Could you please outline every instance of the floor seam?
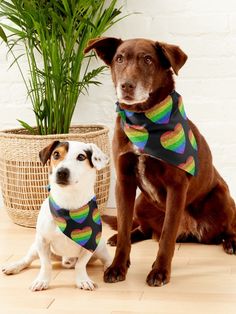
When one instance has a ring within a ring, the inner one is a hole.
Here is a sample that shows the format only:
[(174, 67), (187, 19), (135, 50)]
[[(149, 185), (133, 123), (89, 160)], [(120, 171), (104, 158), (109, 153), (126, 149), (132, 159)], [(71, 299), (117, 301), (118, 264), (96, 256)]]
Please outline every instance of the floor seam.
[(55, 301), (55, 298), (54, 297), (47, 307), (48, 310)]

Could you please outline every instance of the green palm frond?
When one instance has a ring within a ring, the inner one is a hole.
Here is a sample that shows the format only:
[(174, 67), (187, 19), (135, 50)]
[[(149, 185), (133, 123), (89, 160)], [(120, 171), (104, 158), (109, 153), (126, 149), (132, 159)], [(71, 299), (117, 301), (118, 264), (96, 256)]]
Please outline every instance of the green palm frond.
[[(79, 95), (86, 92), (91, 84), (99, 85), (98, 75), (104, 71), (105, 67), (90, 70), (91, 60), (95, 57), (94, 53), (84, 57), (84, 50), (89, 40), (100, 36), (115, 23), (120, 20), (120, 9), (116, 8), (117, 0), (20, 0), (0, 0), (0, 38), (8, 45), (9, 51), (13, 56), (14, 60), (11, 65), (17, 65), (23, 77), (34, 111), (39, 134), (68, 133), (71, 121)], [(29, 79), (22, 71), (20, 61), (22, 51), (16, 55), (16, 48), (23, 45), (29, 67)], [(31, 132), (35, 130), (26, 123), (21, 121), (20, 123)]]

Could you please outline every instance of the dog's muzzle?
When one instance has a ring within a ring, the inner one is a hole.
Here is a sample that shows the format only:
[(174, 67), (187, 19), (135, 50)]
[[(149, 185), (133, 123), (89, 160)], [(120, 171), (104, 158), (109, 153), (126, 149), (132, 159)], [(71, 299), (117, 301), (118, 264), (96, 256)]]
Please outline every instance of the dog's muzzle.
[(62, 167), (58, 169), (56, 175), (56, 183), (62, 185), (67, 185), (69, 184), (70, 170), (67, 168)]

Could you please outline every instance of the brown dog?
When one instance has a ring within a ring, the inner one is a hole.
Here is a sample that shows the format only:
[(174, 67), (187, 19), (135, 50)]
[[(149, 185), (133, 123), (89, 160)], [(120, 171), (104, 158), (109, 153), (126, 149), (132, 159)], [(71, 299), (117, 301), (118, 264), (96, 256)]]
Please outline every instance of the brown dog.
[[(176, 240), (193, 240), (203, 243), (216, 243), (223, 242), (225, 253), (236, 254), (236, 215), (235, 204), (230, 195), (228, 187), (212, 164), (211, 152), (204, 138), (200, 133), (195, 125), (185, 117), (187, 126), (193, 134), (199, 165), (197, 174), (187, 170), (184, 163), (177, 166), (165, 161), (161, 158), (151, 156), (138, 146), (144, 142), (135, 143), (124, 130), (125, 124), (120, 113), (117, 118), (113, 142), (113, 149), (115, 165), (117, 174), (116, 197), (118, 216), (118, 232), (116, 253), (112, 264), (105, 273), (104, 278), (105, 282), (115, 282), (124, 280), (130, 263), (130, 255), (131, 243), (150, 238), (154, 233), (159, 240), (159, 249), (157, 257), (147, 278), (147, 283), (151, 286), (160, 286), (170, 281), (171, 265)], [(99, 57), (111, 68), (112, 78), (117, 92), (119, 110), (129, 116), (138, 113), (146, 117), (154, 108), (159, 112), (162, 105), (174, 91), (174, 83), (172, 69), (176, 75), (188, 58), (179, 47), (149, 40), (141, 39), (123, 40), (114, 38), (99, 38), (89, 42), (85, 52), (94, 49)], [(173, 153), (178, 147), (169, 148), (165, 142), (161, 142), (163, 147), (178, 157), (182, 154), (182, 150)], [(137, 186), (142, 191), (135, 202)], [(143, 129), (143, 124), (135, 129), (138, 130)], [(178, 129), (173, 128), (172, 134)], [(165, 140), (161, 135), (160, 141)], [(172, 132), (168, 131), (167, 137)]]

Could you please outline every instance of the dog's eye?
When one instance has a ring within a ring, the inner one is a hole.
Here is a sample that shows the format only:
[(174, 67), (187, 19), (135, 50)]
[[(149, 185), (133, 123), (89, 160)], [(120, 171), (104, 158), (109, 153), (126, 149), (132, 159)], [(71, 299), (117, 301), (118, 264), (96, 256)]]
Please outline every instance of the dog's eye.
[(118, 63), (122, 63), (124, 61), (124, 57), (122, 55), (118, 55), (116, 58), (116, 60)]
[(56, 160), (58, 160), (60, 157), (60, 153), (57, 151), (56, 150), (53, 154), (53, 158)]
[(144, 60), (146, 64), (152, 64), (152, 60), (151, 56), (148, 56), (148, 55), (144, 57)]
[(77, 156), (77, 160), (80, 161), (84, 161), (86, 158), (86, 156), (82, 154), (80, 154)]

